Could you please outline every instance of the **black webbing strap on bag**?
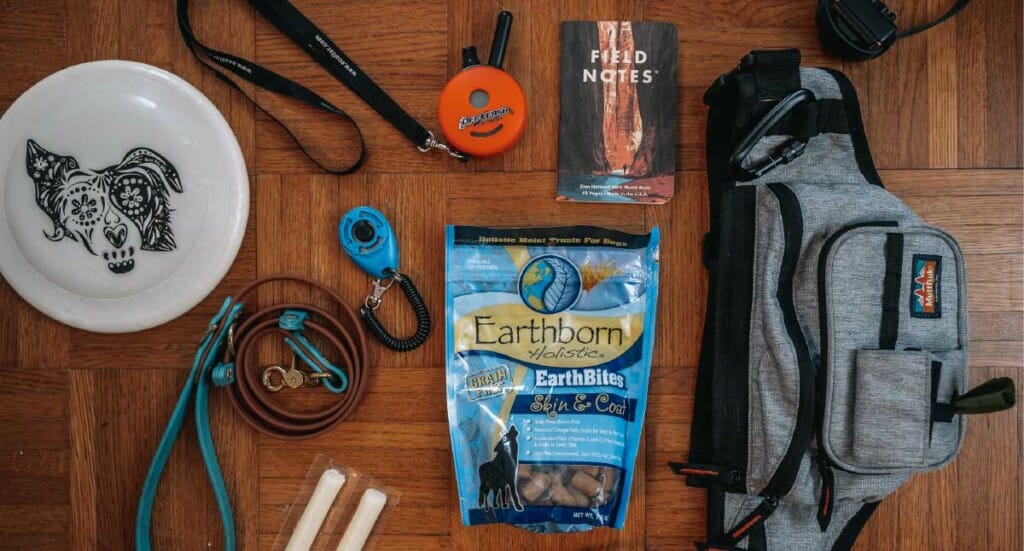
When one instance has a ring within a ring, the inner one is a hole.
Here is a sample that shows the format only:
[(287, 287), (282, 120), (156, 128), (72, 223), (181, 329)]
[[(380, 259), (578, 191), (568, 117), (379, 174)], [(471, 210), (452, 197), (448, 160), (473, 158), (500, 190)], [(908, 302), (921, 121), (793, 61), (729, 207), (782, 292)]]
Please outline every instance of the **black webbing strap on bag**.
[[(440, 149), (461, 160), (468, 159), (465, 155), (453, 150), (436, 139), (433, 134), (400, 106), (364, 72), (322, 31), (287, 0), (248, 0), (249, 4), (280, 31), (301, 47), (328, 72), (352, 91), (407, 137), (422, 152)], [(228, 73), (273, 92), (290, 97), (349, 121), (354, 126), (359, 137), (359, 157), (349, 167), (332, 170), (313, 157), (285, 124), (264, 109), (252, 98), (248, 98), (285, 129), (309, 158), (324, 170), (333, 174), (349, 174), (358, 170), (365, 159), (366, 149), (361, 130), (351, 116), (311, 90), (292, 80), (253, 62), (206, 46), (195, 37), (189, 17), (189, 0), (177, 0), (177, 17), (181, 33), (187, 45), (200, 62), (222, 80), (240, 91), (241, 89)]]

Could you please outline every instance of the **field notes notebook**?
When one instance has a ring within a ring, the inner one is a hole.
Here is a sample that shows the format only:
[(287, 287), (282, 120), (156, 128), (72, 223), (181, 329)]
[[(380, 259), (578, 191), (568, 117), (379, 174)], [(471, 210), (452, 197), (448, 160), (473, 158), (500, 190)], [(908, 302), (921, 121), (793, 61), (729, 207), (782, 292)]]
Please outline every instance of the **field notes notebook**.
[(562, 201), (664, 203), (673, 197), (675, 184), (678, 36), (674, 24), (616, 21), (572, 21), (562, 23), (561, 94), (559, 134), (559, 163), (556, 199)]

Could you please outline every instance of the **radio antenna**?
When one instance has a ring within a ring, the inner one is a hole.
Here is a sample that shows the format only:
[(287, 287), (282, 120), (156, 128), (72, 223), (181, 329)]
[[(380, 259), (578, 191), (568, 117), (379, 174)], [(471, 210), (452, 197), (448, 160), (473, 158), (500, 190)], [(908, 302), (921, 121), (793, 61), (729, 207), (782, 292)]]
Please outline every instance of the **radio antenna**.
[(489, 56), (488, 64), (492, 66), (501, 69), (509, 39), (510, 30), (513, 18), (512, 13), (508, 11), (503, 11), (499, 14)]

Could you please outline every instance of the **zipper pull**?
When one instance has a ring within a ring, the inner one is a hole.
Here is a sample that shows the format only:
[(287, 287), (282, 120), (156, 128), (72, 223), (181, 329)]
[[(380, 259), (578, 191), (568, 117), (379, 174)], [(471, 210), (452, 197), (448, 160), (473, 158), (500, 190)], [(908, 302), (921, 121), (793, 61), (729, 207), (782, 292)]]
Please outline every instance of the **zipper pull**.
[(832, 517), (834, 505), (834, 474), (827, 458), (821, 455), (816, 455), (816, 461), (822, 483), (822, 488), (817, 511), (817, 520), (822, 532), (826, 532)]
[(670, 462), (669, 465), (674, 474), (686, 477), (687, 486), (708, 488), (710, 483), (717, 483), (731, 490), (735, 490), (741, 480), (739, 471), (712, 465), (689, 463)]
[(764, 522), (774, 513), (778, 506), (779, 502), (778, 497), (770, 493), (766, 493), (762, 494), (763, 502), (759, 505), (745, 517), (738, 522), (735, 528), (729, 531), (726, 535), (726, 541), (731, 548), (735, 546), (747, 536), (752, 529), (760, 525)]

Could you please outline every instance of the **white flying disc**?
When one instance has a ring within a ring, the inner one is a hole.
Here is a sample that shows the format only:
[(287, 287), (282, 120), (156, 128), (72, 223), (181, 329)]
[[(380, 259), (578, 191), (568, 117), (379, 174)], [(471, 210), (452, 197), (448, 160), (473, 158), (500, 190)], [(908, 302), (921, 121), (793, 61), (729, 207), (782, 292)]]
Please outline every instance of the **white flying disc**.
[(172, 73), (149, 65), (123, 61), (101, 61), (72, 66), (45, 78), (17, 99), (0, 121), (0, 272), (17, 293), (41, 312), (73, 327), (100, 332), (131, 332), (153, 327), (180, 316), (206, 297), (224, 276), (237, 254), (247, 223), (249, 199), (247, 170), (238, 144), (226, 120), (202, 93)]

